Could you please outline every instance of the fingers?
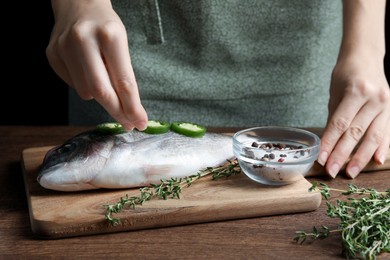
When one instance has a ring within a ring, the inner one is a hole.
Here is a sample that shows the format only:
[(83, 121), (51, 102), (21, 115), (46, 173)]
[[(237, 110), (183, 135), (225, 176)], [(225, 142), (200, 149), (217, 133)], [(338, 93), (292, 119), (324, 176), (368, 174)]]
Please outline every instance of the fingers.
[(387, 134), (384, 135), (384, 139), (379, 146), (377, 150), (374, 155), (374, 159), (378, 164), (382, 165), (384, 164), (388, 154), (390, 146), (390, 120), (388, 120), (387, 125)]
[(131, 127), (135, 127), (139, 129), (143, 129), (146, 128), (147, 120), (146, 112), (141, 104), (137, 83), (131, 63), (128, 48), (127, 36), (125, 32), (125, 28), (119, 28), (116, 24), (108, 23), (105, 26), (104, 30), (101, 30), (98, 36), (106, 67), (110, 76), (110, 79), (121, 105), (121, 109), (126, 117), (127, 120), (131, 122), (134, 126), (128, 126)]
[[(108, 42), (102, 43), (98, 41), (87, 41), (79, 45), (79, 50), (80, 64), (84, 75), (78, 74), (84, 76), (81, 78), (75, 77), (73, 81), (87, 87), (86, 90), (96, 101), (102, 105), (105, 109), (115, 120), (119, 122), (129, 131), (135, 127), (142, 131), (146, 126), (147, 120), (146, 113), (141, 104), (135, 79), (130, 63), (129, 59), (126, 60), (128, 64), (121, 68), (125, 64), (125, 60), (120, 63), (104, 63), (103, 58), (110, 56), (111, 53), (104, 53), (104, 47), (108, 50), (115, 50), (122, 53), (128, 53), (127, 44), (124, 49), (117, 50), (115, 45), (102, 47), (103, 45), (115, 42), (116, 38)], [(121, 89), (122, 92), (117, 91), (117, 87), (113, 87), (118, 80), (110, 73), (117, 70), (125, 71), (122, 82), (127, 82), (121, 86), (125, 90)], [(127, 94), (122, 98), (123, 93)], [(127, 56), (122, 54), (122, 58)], [(128, 108), (125, 112), (124, 108)]]
[(320, 164), (324, 165), (327, 173), (334, 178), (347, 161), (350, 156), (351, 158), (346, 168), (346, 174), (354, 179), (373, 157), (378, 163), (383, 162), (389, 148), (389, 129), (390, 113), (387, 95), (371, 95), (366, 91), (359, 91), (360, 94), (352, 93), (347, 93), (333, 114), (330, 118), (321, 141), (321, 150), (318, 161)]
[(49, 44), (46, 49), (46, 55), (49, 63), (52, 68), (59, 77), (69, 86), (74, 86), (74, 84), (71, 78), (70, 72), (68, 70), (60, 54), (61, 52), (58, 47), (58, 45), (59, 45), (57, 40), (52, 40)]
[(48, 46), (46, 51), (48, 58), (50, 64), (54, 70), (70, 87), (74, 87), (82, 99), (89, 100), (93, 98), (90, 92), (90, 89), (87, 83), (83, 67), (83, 58), (93, 55), (99, 55), (99, 53), (96, 54), (86, 46), (92, 45), (93, 38), (90, 33), (91, 29), (89, 25), (81, 22), (78, 26), (74, 26), (69, 32), (63, 33), (54, 40), (52, 40)]
[[(331, 117), (328, 123), (321, 140), (321, 145), (320, 152), (318, 160), (319, 163), (324, 166), (333, 150), (340, 139), (349, 128), (353, 120), (358, 113), (360, 109), (366, 101), (362, 98), (357, 99), (351, 95), (347, 95), (341, 102)], [(355, 136), (359, 134), (359, 130), (364, 131), (363, 126), (359, 125), (359, 126), (355, 128), (357, 130), (350, 130), (350, 135)], [(332, 165), (332, 171), (337, 171), (342, 165)]]
[[(352, 157), (346, 169), (346, 174), (351, 178), (355, 178), (360, 172), (364, 167), (371, 159), (374, 154), (379, 149), (383, 149), (383, 146), (386, 142), (385, 137), (385, 133), (382, 129), (386, 129), (387, 122), (387, 118), (384, 114), (380, 114), (372, 123), (368, 129), (361, 143), (356, 151)], [(388, 141), (387, 146), (386, 152), (388, 148)]]
[(107, 22), (98, 27), (91, 26), (87, 21), (73, 26), (71, 30), (61, 35), (48, 46), (47, 50), (49, 62), (55, 71), (69, 86), (73, 86), (76, 90), (81, 98), (86, 100), (95, 98), (114, 119), (119, 122), (128, 130), (135, 128), (142, 130), (146, 128), (147, 122), (147, 115), (141, 103), (139, 95), (138, 88), (130, 61), (125, 29), (117, 22)]
[[(374, 105), (372, 103), (366, 105), (357, 113), (355, 117), (347, 127), (344, 133), (340, 136), (329, 157), (327, 162), (326, 169), (330, 176), (335, 177), (348, 158), (367, 131), (366, 139), (370, 137), (373, 130), (371, 129), (383, 129), (383, 126), (377, 126), (382, 118), (378, 118), (371, 124), (372, 119), (377, 116), (378, 112)], [(356, 176), (373, 155), (377, 146), (378, 146), (377, 140), (363, 140), (359, 147), (364, 147), (359, 163), (355, 159), (353, 167), (349, 167), (348, 170), (352, 176)], [(326, 141), (326, 136), (322, 139)], [(370, 127), (369, 131), (366, 130)]]

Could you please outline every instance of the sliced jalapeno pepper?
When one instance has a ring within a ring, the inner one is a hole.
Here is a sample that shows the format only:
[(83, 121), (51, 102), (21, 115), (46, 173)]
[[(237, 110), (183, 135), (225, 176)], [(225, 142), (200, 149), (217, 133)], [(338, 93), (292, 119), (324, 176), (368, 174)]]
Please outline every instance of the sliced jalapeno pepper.
[(108, 122), (106, 123), (98, 124), (96, 127), (98, 131), (100, 131), (101, 133), (110, 134), (114, 134), (112, 135), (119, 134), (127, 132), (126, 131), (120, 123), (114, 122)]
[(143, 132), (150, 134), (160, 134), (167, 133), (170, 129), (170, 123), (162, 121), (153, 120), (149, 120), (147, 124), (147, 127)]
[(205, 127), (201, 125), (188, 122), (173, 122), (171, 125), (171, 130), (175, 132), (186, 136), (193, 137), (201, 137), (205, 135), (206, 129)]

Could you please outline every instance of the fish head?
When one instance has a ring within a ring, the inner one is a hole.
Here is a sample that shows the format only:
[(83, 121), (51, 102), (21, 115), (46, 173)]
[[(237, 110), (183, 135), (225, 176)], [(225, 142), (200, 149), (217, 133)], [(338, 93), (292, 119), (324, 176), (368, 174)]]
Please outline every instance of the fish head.
[(96, 131), (90, 131), (79, 134), (68, 140), (61, 145), (54, 147), (47, 152), (44, 158), (38, 175), (37, 180), (43, 187), (56, 190), (76, 190), (94, 189), (90, 182), (94, 177), (103, 168), (106, 161), (110, 157), (111, 150), (115, 143), (115, 136), (100, 133)]

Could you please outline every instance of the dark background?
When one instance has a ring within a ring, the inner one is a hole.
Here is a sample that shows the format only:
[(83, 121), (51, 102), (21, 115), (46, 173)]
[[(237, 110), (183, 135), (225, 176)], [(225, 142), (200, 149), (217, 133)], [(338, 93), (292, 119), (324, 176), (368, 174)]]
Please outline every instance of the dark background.
[[(40, 0), (38, 1), (7, 1), (8, 6), (4, 6), (2, 21), (2, 47), (3, 78), (0, 93), (1, 100), (0, 105), (0, 125), (67, 125), (67, 86), (54, 72), (49, 65), (46, 59), (45, 51), (50, 35), (51, 30), (54, 22), (50, 2), (49, 0)], [(390, 75), (389, 55), (385, 56), (385, 67), (388, 80)], [(386, 24), (390, 23), (389, 13), (390, 5), (387, 5), (386, 18)], [(386, 42), (390, 44), (388, 29), (386, 25)], [(390, 49), (389, 44), (387, 44), (387, 50)]]
[(3, 65), (2, 69), (3, 78), (0, 93), (1, 98), (0, 107), (0, 125), (67, 125), (67, 85), (56, 75), (47, 62), (45, 51), (54, 22), (50, 0), (39, 0), (37, 1), (6, 1), (4, 7), (2, 7), (2, 37)]

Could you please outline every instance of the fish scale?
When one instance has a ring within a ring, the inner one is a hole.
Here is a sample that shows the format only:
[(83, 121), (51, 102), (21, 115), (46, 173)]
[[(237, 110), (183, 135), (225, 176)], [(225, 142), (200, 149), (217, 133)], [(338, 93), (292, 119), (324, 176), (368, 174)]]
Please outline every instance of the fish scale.
[(86, 131), (71, 138), (59, 146), (47, 152), (37, 179), (40, 185), (47, 189), (62, 191), (75, 191), (105, 188), (112, 189), (140, 187), (154, 183), (159, 183), (161, 179), (179, 178), (188, 176), (208, 167), (220, 166), (233, 157), (232, 137), (228, 135), (207, 132), (202, 138), (192, 138), (172, 132), (154, 135), (141, 132), (136, 129), (122, 134), (114, 135), (105, 134), (97, 131)]

